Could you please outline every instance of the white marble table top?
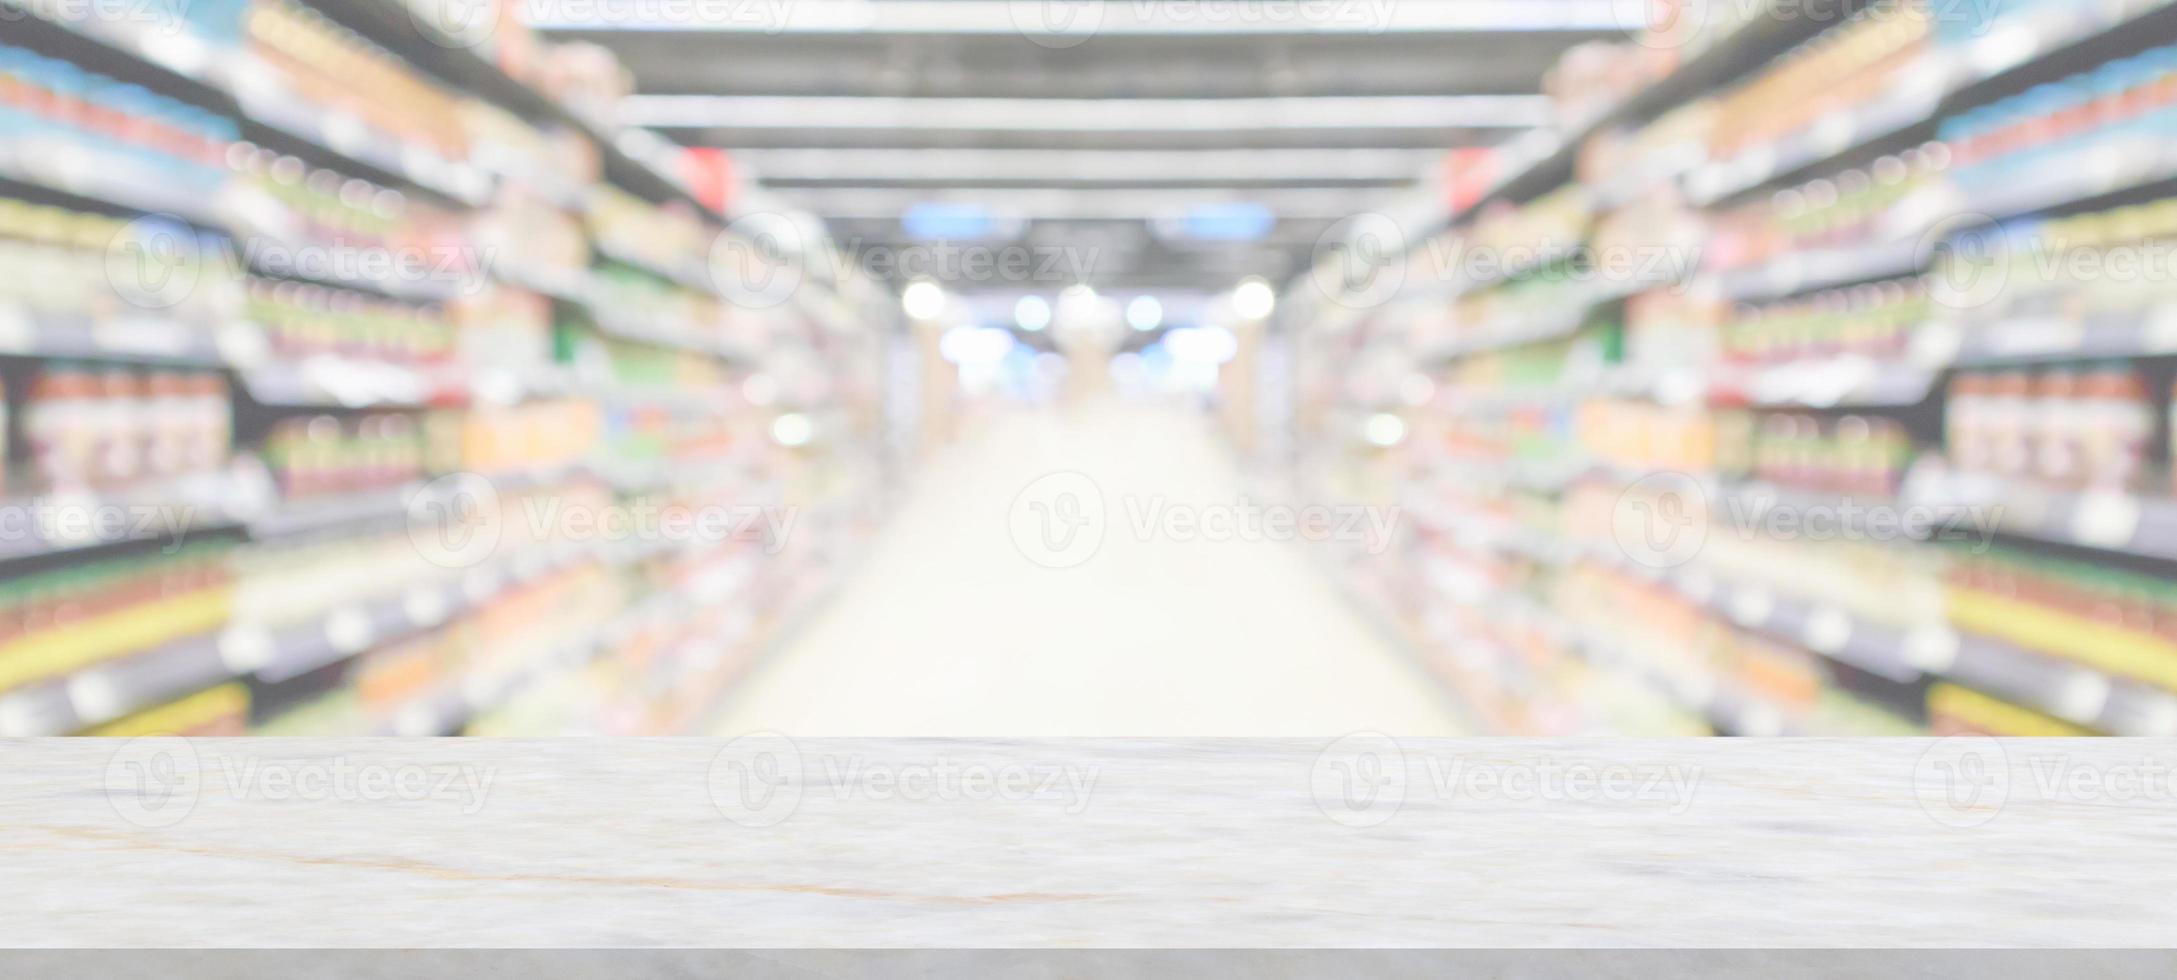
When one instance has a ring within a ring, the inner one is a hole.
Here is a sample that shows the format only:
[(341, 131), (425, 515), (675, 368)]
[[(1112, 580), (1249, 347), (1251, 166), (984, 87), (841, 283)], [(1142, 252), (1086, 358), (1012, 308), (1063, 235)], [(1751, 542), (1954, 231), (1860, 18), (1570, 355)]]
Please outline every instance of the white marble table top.
[(506, 946), (893, 947), (2176, 946), (2177, 743), (2122, 741), (1413, 740), (1352, 736), (1309, 741), (563, 740), (61, 740), (0, 743), (0, 946), (491, 947)]

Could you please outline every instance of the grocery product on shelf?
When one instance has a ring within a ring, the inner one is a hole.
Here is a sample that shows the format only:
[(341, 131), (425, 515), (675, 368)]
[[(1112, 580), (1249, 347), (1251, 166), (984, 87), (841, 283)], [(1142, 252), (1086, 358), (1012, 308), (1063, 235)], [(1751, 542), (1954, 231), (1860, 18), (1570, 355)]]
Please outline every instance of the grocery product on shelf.
[[(230, 251), (217, 239), (175, 222), (156, 218), (135, 220), (0, 198), (0, 263), (18, 273), (0, 280), (0, 302), (36, 318), (74, 320), (84, 325), (67, 333), (86, 334), (92, 321), (112, 330), (116, 321), (159, 322), (143, 341), (156, 351), (182, 331), (214, 325), (230, 314), (235, 295)], [(17, 340), (19, 345), (36, 348), (39, 338)]]
[(2153, 149), (2177, 87), (2170, 79), (2177, 74), (2177, 47), (2164, 47), (2108, 62), (2089, 72), (2083, 72), (1943, 121), (1940, 138), (1950, 146), (1954, 159), (1954, 179), (1970, 193), (2004, 185), (2036, 172), (2033, 168), (2077, 162), (2080, 153), (2141, 147)]
[(1576, 171), (1580, 181), (1601, 189), (1601, 196), (1607, 203), (1644, 199), (1651, 194), (1670, 195), (1671, 181), (1705, 160), (1719, 109), (1714, 100), (1701, 100), (1671, 111), (1634, 132), (1604, 131), (1583, 145)]
[(1716, 470), (1717, 445), (1716, 416), (1702, 409), (1654, 405), (1630, 399), (1597, 399), (1578, 406), (1573, 437), (1568, 441), (1580, 447), (1581, 456), (1628, 469), (1651, 469), (1691, 473), (1710, 473)]
[(2050, 657), (2083, 663), (2112, 675), (2133, 678), (2164, 689), (2177, 690), (2177, 592), (2166, 579), (2011, 549), (1997, 549), (1982, 553), (1955, 556), (1947, 583), (1949, 616), (1960, 629), (1999, 639)]
[(590, 43), (565, 43), (552, 45), (545, 49), (536, 80), (538, 86), (561, 103), (592, 119), (611, 119), (620, 101), (633, 91), (633, 77), (609, 50)]
[(2018, 706), (1967, 687), (1950, 684), (1938, 684), (1931, 687), (1928, 697), (1931, 731), (1938, 736), (1979, 735), (2006, 737), (2077, 737), (2097, 734), (2091, 730), (2032, 709)]
[(462, 413), (438, 412), (428, 424), (426, 437), (436, 452), (452, 451), (453, 465), (438, 467), (443, 470), (489, 474), (522, 474), (568, 467), (581, 463), (596, 445), (601, 429), (599, 406), (589, 400), (567, 399), (501, 407), (482, 407)]
[[(35, 531), (0, 543), (0, 734), (441, 734), (464, 731), (519, 693), (617, 657), (621, 620), (645, 609), (709, 651), (617, 691), (614, 710), (647, 715), (642, 731), (693, 731), (729, 676), (707, 658), (725, 648), (744, 661), (774, 621), (806, 606), (867, 525), (812, 518), (791, 542), (682, 540), (654, 525), (654, 508), (742, 507), (801, 493), (790, 505), (862, 511), (874, 486), (835, 479), (878, 446), (877, 416), (827, 415), (826, 443), (791, 454), (762, 451), (774, 408), (733, 397), (752, 371), (795, 378), (796, 397), (867, 391), (879, 365), (864, 306), (841, 295), (752, 312), (716, 295), (704, 263), (727, 218), (672, 177), (677, 148), (608, 125), (627, 76), (600, 48), (544, 44), (521, 24), (518, 5), (495, 4), (489, 45), (453, 45), (431, 31), (442, 5), (284, 0), (200, 0), (150, 21), (86, 16), (76, 5), (31, 3), (6, 20), (63, 25), (0, 47), (0, 260), (19, 273), (0, 285), (0, 414), (9, 516)], [(641, 568), (681, 552), (730, 554), (777, 587), (683, 602), (689, 583)], [(108, 504), (174, 519), (120, 532), (70, 530), (68, 510)], [(612, 727), (576, 712), (540, 721), (528, 733)], [(821, 353), (806, 321), (829, 317)]]
[[(2170, 248), (2177, 239), (2177, 199), (2163, 199), (2067, 217), (2009, 222), (1995, 229), (1973, 229), (1961, 234), (1969, 239), (1943, 251), (1930, 274), (1951, 319), (1966, 326), (1968, 348), (2001, 354), (2012, 348), (2028, 353), (2086, 344), (2090, 338), (2073, 338), (2068, 332), (2087, 327), (2097, 318), (2146, 317), (2167, 301)], [(2128, 335), (2136, 351), (2140, 331), (2127, 330), (2108, 338), (2121, 341)]]
[(447, 304), (460, 361), (476, 370), (495, 368), (518, 370), (543, 368), (554, 363), (553, 310), (550, 298), (514, 288), (488, 288), (462, 294)]
[[(1601, 45), (1573, 52), (1550, 82), (1570, 148), (1517, 139), (1495, 156), (1478, 216), (1454, 186), (1444, 242), (1477, 242), (1545, 202), (1587, 201), (1575, 261), (1518, 269), (1435, 308), (1426, 288), (1338, 319), (1295, 305), (1296, 350), (1327, 363), (1304, 368), (1295, 486), (1316, 499), (1397, 498), (1422, 515), (1418, 543), (1375, 559), (1348, 555), (1337, 571), (1358, 595), (1399, 597), (1398, 581), (1429, 583), (1437, 598), (1397, 605), (1432, 669), (1458, 690), (1484, 728), (1509, 732), (1650, 731), (1658, 710), (1730, 734), (1883, 734), (1928, 731), (2034, 735), (2169, 732), (2177, 661), (2157, 618), (2173, 580), (2162, 467), (2177, 451), (2168, 351), (2172, 292), (2164, 254), (2177, 229), (2158, 132), (2169, 90), (2166, 3), (2016, 2), (1965, 13), (1920, 3), (1855, 5), (1815, 17), (1761, 17), (1767, 4), (1707, 6), (1758, 17), (1708, 34), (1720, 44), (1657, 55)], [(1393, 459), (1338, 444), (1336, 420), (1382, 410), (1383, 400), (1330, 379), (1364, 370), (1371, 379), (1421, 374), (1430, 395), (1402, 407), (1412, 431)], [(1617, 303), (1550, 280), (1609, 254), (1649, 250), (1699, 255), (1699, 276), (1635, 283)], [(1565, 332), (1472, 333), (1545, 316), (1553, 300), (1582, 311)]]
[(619, 261), (637, 264), (662, 275), (677, 275), (691, 269), (702, 269), (710, 243), (699, 220), (684, 210), (656, 206), (632, 195), (609, 188), (600, 188), (593, 196), (585, 215), (592, 236), (602, 253)]
[(475, 100), (466, 100), (459, 109), (475, 162), (490, 172), (520, 184), (533, 193), (563, 205), (580, 204), (578, 193), (602, 180), (602, 159), (596, 146), (580, 133), (556, 124), (545, 128), (530, 123), (504, 108)]
[(323, 14), (295, 0), (254, 0), (244, 25), (249, 51), (314, 112), (344, 114), (368, 126), (381, 139), (428, 149), (446, 161), (465, 161), (470, 153), (458, 98), (430, 82), (391, 53), (328, 20)]
[(590, 243), (579, 220), (539, 198), (506, 191), (494, 204), (474, 218), (469, 230), (474, 242), (502, 277), (515, 277), (520, 285), (532, 283), (554, 288), (562, 294), (582, 288), (581, 279), (591, 260)]
[(88, 729), (83, 734), (90, 736), (120, 738), (153, 737), (188, 737), (219, 738), (234, 737), (246, 734), (249, 722), (250, 692), (244, 684), (223, 685), (190, 695), (177, 701), (141, 711), (135, 714)]
[(244, 251), (252, 266), (274, 275), (322, 280), (402, 293), (450, 294), (473, 280), (480, 271), (463, 221), (455, 214), (362, 179), (311, 167), (301, 159), (242, 144), (232, 153), (244, 195), (234, 207), (253, 236), (244, 240)]
[(1952, 380), (1946, 420), (1946, 437), (1952, 462), (1963, 470), (2029, 479), (2047, 486), (2067, 489), (2128, 490), (2139, 488), (2157, 423), (2156, 413), (2141, 375), (2121, 365), (2104, 365), (2081, 370), (2066, 365), (2036, 370), (1961, 373)]
[(441, 309), (379, 299), (360, 292), (291, 281), (251, 279), (246, 318), (263, 328), (270, 352), (280, 358), (299, 359), (315, 356), (333, 356), (423, 366), (441, 364), (451, 358), (456, 348), (456, 329)]
[(1710, 142), (1713, 156), (1726, 159), (1752, 146), (1767, 143), (1808, 126), (1829, 112), (1880, 97), (1900, 71), (1910, 66), (1928, 47), (1934, 18), (1924, 0), (1870, 5), (1770, 65), (1759, 77), (1722, 98)]
[(145, 481), (218, 471), (229, 458), (232, 436), (227, 385), (219, 375), (199, 372), (146, 372), (115, 365), (100, 367), (55, 363), (40, 370), (30, 386), (21, 411), (34, 487), (45, 490), (126, 487)]
[(1427, 349), (1446, 346), (1456, 349), (1486, 347), (1510, 341), (1540, 340), (1570, 335), (1589, 319), (1595, 288), (1592, 275), (1574, 259), (1551, 264), (1493, 288), (1465, 294), (1452, 301), (1442, 320), (1430, 324), (1415, 339)]
[(1656, 0), (1624, 10), (1644, 17), (1626, 26), (1640, 26), (1640, 36), (1631, 42), (1611, 44), (1598, 42), (1581, 45), (1567, 52), (1545, 79), (1545, 91), (1555, 103), (1560, 120), (1576, 123), (1597, 117), (1623, 105), (1629, 95), (1665, 79), (1685, 64), (1736, 38), (1753, 21), (1765, 15), (1764, 4), (1719, 2), (1712, 0)]
[(1916, 277), (1854, 286), (1760, 305), (1741, 305), (1721, 330), (1724, 357), (1739, 363), (1776, 363), (1848, 355), (1893, 358), (1908, 352), (1912, 330), (1931, 317), (1932, 311), (1924, 281)]
[(1781, 486), (1885, 498), (1895, 497), (1914, 454), (1913, 440), (1901, 424), (1886, 418), (1847, 415), (1831, 420), (1803, 414), (1777, 413), (1764, 416), (1756, 426), (1742, 426), (1725, 430), (1750, 433), (1750, 447), (1730, 450), (1732, 457), (1752, 459), (1752, 477)]
[(196, 541), (143, 556), (105, 560), (14, 578), (0, 586), (0, 683), (0, 693), (217, 628), (227, 620), (233, 579), (231, 542)]
[(128, 172), (146, 180), (170, 181), (190, 194), (209, 199), (223, 181), (227, 148), (241, 137), (237, 124), (207, 109), (20, 48), (0, 47), (0, 125), (9, 136), (12, 159), (25, 160), (37, 157), (58, 158), (82, 169), (105, 168)]
[(1868, 167), (1814, 180), (1776, 194), (1771, 199), (1749, 203), (1717, 216), (1708, 251), (1708, 267), (1713, 270), (1740, 269), (1797, 251), (1885, 244), (1920, 232), (1920, 216), (1907, 206), (1945, 174), (1950, 166), (1951, 151), (1943, 145), (1931, 145), (1879, 160)]
[(423, 438), (414, 420), (399, 414), (369, 415), (347, 422), (332, 416), (286, 419), (275, 425), (266, 442), (266, 459), (284, 496), (288, 499), (400, 486), (418, 479), (424, 472)]

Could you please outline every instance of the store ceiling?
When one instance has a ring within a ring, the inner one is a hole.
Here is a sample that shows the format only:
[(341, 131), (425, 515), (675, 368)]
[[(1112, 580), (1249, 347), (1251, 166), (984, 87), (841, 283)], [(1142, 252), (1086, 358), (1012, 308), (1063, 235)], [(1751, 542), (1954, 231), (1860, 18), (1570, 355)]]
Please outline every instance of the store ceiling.
[[(1567, 46), (1626, 34), (1615, 26), (1622, 0), (1053, 0), (708, 0), (683, 4), (606, 1), (580, 12), (549, 0), (533, 0), (535, 20), (561, 37), (595, 41), (614, 49), (636, 74), (639, 96), (627, 105), (625, 122), (654, 127), (687, 144), (733, 149), (776, 199), (826, 218), (844, 248), (894, 259), (917, 241), (902, 219), (942, 202), (951, 245), (1036, 251), (1030, 275), (944, 275), (958, 292), (1053, 292), (1077, 271), (1102, 290), (1219, 290), (1250, 274), (1281, 280), (1303, 267), (1319, 236), (1344, 215), (1416, 195), (1447, 149), (1491, 144), (1547, 120), (1541, 77)], [(1037, 16), (1097, 24), (1094, 35), (1035, 28)]]

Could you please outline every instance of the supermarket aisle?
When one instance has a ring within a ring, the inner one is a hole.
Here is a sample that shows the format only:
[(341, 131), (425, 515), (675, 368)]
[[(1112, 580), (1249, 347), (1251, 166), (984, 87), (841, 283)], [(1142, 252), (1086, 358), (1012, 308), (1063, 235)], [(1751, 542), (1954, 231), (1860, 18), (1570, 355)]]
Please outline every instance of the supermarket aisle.
[[(1000, 415), (920, 474), (917, 489), (836, 600), (743, 684), (724, 708), (719, 735), (768, 730), (796, 736), (923, 736), (1320, 735), (1369, 730), (1416, 736), (1457, 734), (1459, 722), (1435, 684), (1346, 604), (1298, 543), (1189, 540), (1136, 532), (1137, 520), (1159, 504), (1207, 509), (1241, 504), (1246, 490), (1206, 419), (1180, 410), (1113, 405), (1098, 409)], [(1101, 550), (1081, 566), (1057, 571), (1031, 562), (1013, 542), (1007, 516), (1023, 487), (1063, 470), (1089, 475), (1103, 492), (1108, 518)]]

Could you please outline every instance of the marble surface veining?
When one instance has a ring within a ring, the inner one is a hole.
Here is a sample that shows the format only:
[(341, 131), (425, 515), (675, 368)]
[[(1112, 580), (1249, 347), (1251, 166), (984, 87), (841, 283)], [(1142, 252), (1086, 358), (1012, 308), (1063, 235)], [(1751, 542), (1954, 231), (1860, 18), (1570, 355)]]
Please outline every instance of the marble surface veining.
[(0, 945), (465, 947), (1276, 946), (2169, 946), (2177, 943), (2177, 803), (2168, 793), (2177, 743), (2124, 741), (1387, 740), (1356, 736), (1334, 740), (268, 740), (0, 741)]

